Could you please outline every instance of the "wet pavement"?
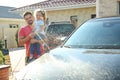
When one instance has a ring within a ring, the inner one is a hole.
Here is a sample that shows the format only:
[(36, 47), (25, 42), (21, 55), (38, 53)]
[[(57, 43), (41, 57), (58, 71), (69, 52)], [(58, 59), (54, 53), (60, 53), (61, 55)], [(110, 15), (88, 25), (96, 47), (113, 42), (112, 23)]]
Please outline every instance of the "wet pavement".
[(22, 46), (22, 48), (19, 48), (9, 49), (9, 53), (11, 65), (10, 72), (10, 76), (9, 80), (15, 80), (14, 76), (16, 72), (19, 72), (25, 65), (25, 50)]

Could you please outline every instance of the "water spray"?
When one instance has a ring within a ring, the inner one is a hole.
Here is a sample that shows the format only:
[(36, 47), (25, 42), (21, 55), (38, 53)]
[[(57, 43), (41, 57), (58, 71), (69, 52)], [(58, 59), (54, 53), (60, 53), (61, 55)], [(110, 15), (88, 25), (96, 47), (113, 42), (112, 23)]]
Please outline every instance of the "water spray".
[(40, 36), (36, 31), (35, 33), (44, 44), (48, 49), (49, 52), (50, 50), (50, 49), (48, 45)]

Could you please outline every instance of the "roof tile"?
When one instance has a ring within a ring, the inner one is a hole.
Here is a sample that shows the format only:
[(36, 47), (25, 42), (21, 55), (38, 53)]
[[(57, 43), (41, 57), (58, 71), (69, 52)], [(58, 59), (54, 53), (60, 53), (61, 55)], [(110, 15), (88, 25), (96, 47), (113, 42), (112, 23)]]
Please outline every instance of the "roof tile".
[(18, 8), (16, 8), (10, 11), (14, 11), (14, 10), (23, 8), (33, 6), (39, 6), (39, 8), (46, 8), (50, 7), (48, 8), (53, 7), (67, 6), (70, 5), (68, 6), (74, 5), (83, 4), (94, 3), (97, 1), (95, 0), (48, 0), (41, 2), (29, 5)]

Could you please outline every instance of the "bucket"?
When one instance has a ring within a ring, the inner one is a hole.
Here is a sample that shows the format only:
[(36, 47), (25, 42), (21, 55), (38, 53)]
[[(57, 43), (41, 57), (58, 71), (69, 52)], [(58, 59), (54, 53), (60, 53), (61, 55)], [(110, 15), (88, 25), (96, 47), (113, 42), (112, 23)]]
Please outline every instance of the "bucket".
[(0, 65), (0, 80), (9, 80), (9, 70), (10, 66), (8, 65)]

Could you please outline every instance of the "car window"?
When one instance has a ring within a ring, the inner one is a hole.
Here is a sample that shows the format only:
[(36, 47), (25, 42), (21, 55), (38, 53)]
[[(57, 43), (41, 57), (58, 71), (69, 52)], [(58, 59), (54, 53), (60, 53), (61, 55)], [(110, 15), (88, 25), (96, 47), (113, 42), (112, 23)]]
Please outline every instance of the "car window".
[(116, 20), (112, 21), (114, 20), (109, 20), (111, 21), (90, 21), (85, 23), (78, 29), (77, 30), (69, 39), (65, 44), (65, 46), (73, 47), (88, 48), (99, 48), (103, 49), (103, 48), (107, 49), (108, 47), (108, 49), (115, 48), (120, 48), (120, 21)]
[(55, 34), (66, 36), (67, 36), (76, 28), (71, 24), (53, 24), (55, 25), (50, 25), (47, 30), (47, 33), (50, 34), (54, 35)]

